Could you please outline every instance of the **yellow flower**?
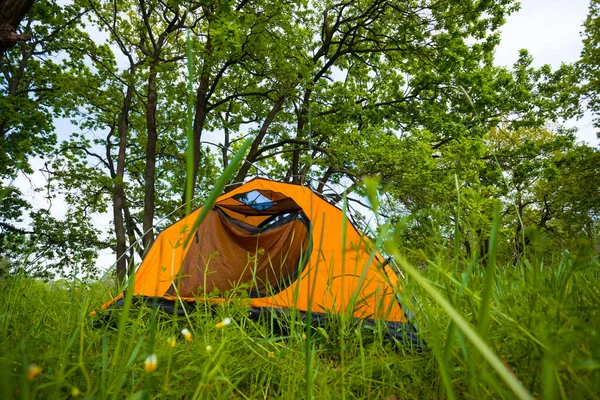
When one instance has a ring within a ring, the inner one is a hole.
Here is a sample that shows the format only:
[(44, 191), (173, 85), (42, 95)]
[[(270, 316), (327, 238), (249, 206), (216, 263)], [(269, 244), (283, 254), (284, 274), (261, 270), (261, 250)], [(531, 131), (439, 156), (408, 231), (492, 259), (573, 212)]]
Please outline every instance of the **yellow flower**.
[(190, 331), (186, 328), (184, 328), (181, 332), (184, 337), (187, 341), (191, 341), (192, 340), (192, 336)]
[(228, 317), (226, 317), (220, 322), (216, 324), (216, 328), (222, 328), (230, 324), (231, 323), (231, 319)]
[(176, 337), (172, 336), (173, 337), (169, 337), (167, 340), (168, 345), (173, 348), (174, 347), (176, 346)]
[(34, 379), (42, 372), (42, 368), (34, 364), (31, 364), (30, 366), (29, 364), (27, 376), (30, 381)]
[(80, 396), (81, 392), (80, 391), (77, 387), (73, 387), (71, 393), (72, 397), (76, 397)]
[(269, 358), (275, 358), (275, 353), (273, 352), (269, 352), (268, 355)]
[(302, 335), (302, 339), (304, 339), (304, 341), (307, 337), (305, 333), (303, 331)]
[(144, 368), (147, 373), (151, 373), (157, 369), (157, 358), (156, 354), (151, 354), (146, 357), (144, 365)]

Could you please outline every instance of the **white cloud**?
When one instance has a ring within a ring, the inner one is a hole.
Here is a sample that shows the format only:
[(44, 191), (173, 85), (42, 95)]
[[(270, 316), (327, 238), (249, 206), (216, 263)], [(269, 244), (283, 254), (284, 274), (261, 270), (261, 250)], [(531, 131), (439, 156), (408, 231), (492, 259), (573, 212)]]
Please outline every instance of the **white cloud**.
[(502, 29), (501, 43), (496, 51), (496, 64), (510, 66), (516, 61), (519, 49), (526, 48), (533, 56), (535, 65), (549, 64), (556, 68), (563, 62), (571, 63), (578, 59), (582, 48), (580, 33), (588, 11), (589, 0), (522, 0), (520, 10), (507, 18), (507, 22)]
[[(534, 66), (538, 67), (547, 64), (557, 69), (562, 63), (572, 63), (578, 60), (583, 47), (581, 36), (582, 26), (588, 14), (589, 0), (522, 0), (520, 10), (507, 18), (507, 22), (502, 28), (501, 42), (495, 53), (496, 64), (509, 67), (513, 65), (517, 58), (520, 49), (527, 49), (534, 59)], [(577, 135), (579, 141), (583, 141), (593, 145), (599, 145), (595, 129), (592, 124), (592, 116), (588, 113), (580, 121), (572, 120), (566, 121), (564, 125), (580, 129)]]

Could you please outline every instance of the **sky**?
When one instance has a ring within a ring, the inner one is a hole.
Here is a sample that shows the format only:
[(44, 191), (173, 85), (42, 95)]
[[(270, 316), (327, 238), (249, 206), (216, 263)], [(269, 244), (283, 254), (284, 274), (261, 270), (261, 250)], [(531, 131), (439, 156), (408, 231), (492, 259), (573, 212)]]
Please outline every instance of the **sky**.
[[(502, 28), (501, 42), (495, 53), (495, 61), (497, 65), (510, 67), (517, 60), (519, 49), (527, 49), (532, 56), (536, 67), (548, 64), (557, 69), (562, 63), (571, 63), (577, 61), (582, 50), (582, 38), (580, 34), (583, 30), (582, 26), (588, 14), (589, 0), (522, 0), (520, 10), (507, 18), (506, 23)], [(587, 114), (580, 121), (570, 120), (565, 123), (566, 127), (578, 127), (577, 140), (596, 146), (600, 144), (593, 126), (591, 115)]]
[[(497, 65), (510, 67), (516, 60), (520, 49), (526, 48), (533, 57), (535, 66), (549, 64), (555, 69), (562, 63), (572, 63), (578, 59), (582, 48), (581, 35), (582, 25), (587, 15), (589, 0), (522, 0), (520, 10), (507, 18), (506, 24), (502, 28), (501, 42), (495, 53), (495, 60)], [(44, 175), (39, 171), (43, 166), (43, 160), (35, 159), (30, 161), (35, 172), (32, 176), (19, 178), (13, 183), (22, 190), (26, 198), (31, 201), (35, 208), (47, 207), (42, 194), (33, 190), (37, 187), (42, 187), (45, 181)], [(585, 115), (583, 119), (566, 121), (564, 125), (578, 128), (577, 139), (595, 146), (599, 145), (590, 115)], [(63, 217), (68, 210), (65, 202), (58, 198), (53, 200), (52, 213), (57, 218)], [(114, 260), (114, 255), (109, 251), (105, 251), (99, 256), (97, 264), (104, 269), (110, 267)], [(73, 127), (65, 121), (57, 121), (56, 127), (61, 138), (67, 138)], [(108, 229), (111, 224), (110, 216), (94, 218), (100, 227)]]

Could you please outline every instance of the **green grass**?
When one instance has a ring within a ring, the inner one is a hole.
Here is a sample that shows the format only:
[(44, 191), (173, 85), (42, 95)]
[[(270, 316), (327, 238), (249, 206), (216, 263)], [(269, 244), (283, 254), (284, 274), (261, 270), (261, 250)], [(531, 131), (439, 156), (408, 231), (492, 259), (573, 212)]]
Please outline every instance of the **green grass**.
[[(416, 292), (422, 307), (415, 320), (430, 348), (422, 353), (407, 352), (399, 345), (382, 340), (377, 330), (360, 329), (341, 320), (327, 329), (313, 329), (308, 335), (297, 320), (285, 337), (273, 330), (270, 323), (249, 321), (243, 306), (232, 304), (207, 313), (203, 307), (186, 317), (174, 317), (138, 305), (112, 312), (113, 323), (94, 328), (89, 312), (108, 298), (107, 286), (101, 282), (90, 285), (72, 282), (48, 284), (21, 277), (11, 277), (1, 281), (0, 326), (0, 398), (62, 398), (71, 396), (74, 389), (89, 398), (301, 398), (309, 394), (315, 398), (514, 398), (517, 394), (549, 399), (597, 398), (600, 391), (600, 270), (596, 259), (589, 256), (563, 256), (553, 265), (530, 261), (518, 266), (472, 264), (469, 277), (457, 270), (455, 262), (432, 261), (425, 272), (420, 272), (404, 262), (400, 251), (396, 256), (410, 276), (402, 298)], [(144, 371), (144, 360), (153, 352), (157, 357), (157, 370), (150, 373)], [(26, 376), (31, 365), (41, 366), (42, 372), (31, 381)], [(231, 317), (233, 324), (219, 329), (215, 325), (225, 317)], [(191, 341), (185, 341), (180, 332), (185, 327), (194, 333)], [(168, 338), (177, 337), (176, 347), (169, 347)]]

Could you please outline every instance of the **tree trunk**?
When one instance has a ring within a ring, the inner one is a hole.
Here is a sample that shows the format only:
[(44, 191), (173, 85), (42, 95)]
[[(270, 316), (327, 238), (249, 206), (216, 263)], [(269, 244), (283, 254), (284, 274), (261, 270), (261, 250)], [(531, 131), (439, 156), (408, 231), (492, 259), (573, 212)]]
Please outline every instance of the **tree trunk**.
[(147, 137), (146, 153), (145, 158), (146, 163), (145, 170), (145, 192), (144, 205), (143, 228), (144, 236), (143, 243), (144, 251), (147, 252), (150, 248), (154, 240), (153, 227), (153, 223), (155, 208), (155, 186), (156, 164), (157, 130), (156, 123), (157, 100), (156, 85), (156, 66), (157, 60), (155, 60), (150, 67), (148, 82), (146, 109)]
[[(205, 51), (206, 57), (203, 64), (196, 97), (195, 114), (193, 128), (193, 134), (194, 138), (193, 147), (193, 159), (192, 192), (190, 198), (193, 198), (198, 175), (201, 157), (201, 138), (208, 111), (208, 96), (210, 73), (210, 58), (212, 51), (210, 35), (207, 39)], [(186, 194), (187, 184), (183, 196), (182, 204), (184, 204), (187, 198)]]
[[(137, 229), (133, 218), (125, 201), (123, 201), (122, 207), (125, 220), (125, 225), (128, 236), (128, 242), (131, 247), (130, 256), (131, 261), (134, 258), (135, 246), (133, 246), (136, 241), (136, 230), (141, 238), (141, 232)], [(117, 173), (111, 156), (112, 150), (112, 146), (111, 139), (116, 128), (112, 125), (106, 139), (106, 159), (111, 179), (115, 180)], [(143, 259), (144, 252), (138, 249), (138, 253)]]
[(298, 145), (294, 143), (294, 150), (292, 156), (292, 161), (290, 174), (291, 182), (296, 184), (299, 183), (300, 177), (299, 170), (299, 166), (300, 150)]
[(0, 0), (0, 56), (9, 48), (14, 46), (18, 41), (27, 40), (29, 39), (29, 35), (21, 35), (17, 34), (17, 30), (22, 20), (31, 8), (35, 1), (36, 0)]
[(230, 118), (231, 109), (233, 103), (229, 102), (228, 108), (224, 120), (224, 141), (222, 149), (222, 156), (223, 168), (225, 169), (229, 162), (229, 153), (228, 155), (230, 144), (230, 131), (228, 125)]
[(124, 255), (126, 251), (126, 237), (123, 217), (124, 197), (124, 189), (123, 184), (128, 127), (128, 116), (133, 94), (132, 88), (128, 85), (123, 105), (119, 118), (118, 126), (119, 144), (113, 202), (113, 210), (115, 234), (116, 238), (117, 276), (119, 282), (123, 282), (129, 272), (127, 268), (127, 260)]
[(130, 254), (130, 259), (133, 261), (136, 249), (138, 254), (142, 258), (144, 257), (145, 253), (141, 246), (134, 246), (136, 239), (135, 234), (137, 230), (139, 236), (142, 236), (135, 224), (135, 222), (129, 210), (129, 208), (126, 203), (123, 206), (123, 214), (124, 214), (126, 230), (128, 235), (128, 242), (131, 247)]
[(315, 148), (310, 156), (310, 160), (306, 163), (302, 167), (299, 172), (299, 178), (300, 178), (298, 183), (303, 184), (305, 183), (306, 179), (306, 177), (310, 171), (310, 169), (313, 165), (312, 162), (316, 157), (318, 153), (318, 152)]
[(321, 179), (318, 186), (316, 190), (318, 193), (322, 193), (324, 190), (327, 183), (334, 171), (332, 167), (328, 167), (328, 168)]
[[(248, 156), (239, 171), (233, 182), (241, 184), (246, 177), (258, 152), (260, 144), (266, 135), (271, 124), (282, 107), (285, 101), (285, 96), (282, 95), (275, 103), (264, 121), (258, 134), (251, 145)], [(229, 186), (229, 190), (235, 189), (236, 185)]]
[[(296, 139), (301, 140), (304, 136), (304, 132), (305, 126), (307, 122), (308, 116), (308, 108), (310, 104), (310, 98), (312, 91), (308, 88), (303, 96), (303, 100), (297, 115), (298, 121), (297, 120)], [(301, 179), (303, 179), (303, 174), (300, 173), (300, 156), (301, 150), (299, 145), (295, 143), (292, 158), (292, 170), (291, 183), (300, 183)]]
[(469, 241), (470, 240), (464, 240), (463, 245), (464, 243), (465, 249), (466, 259), (469, 260), (470, 260), (472, 256), (472, 252), (471, 245)]
[(520, 194), (516, 200), (517, 210), (517, 222), (515, 230), (515, 263), (518, 263), (524, 254), (525, 250), (525, 246), (526, 244), (524, 238), (521, 224), (524, 207)]
[(489, 234), (484, 237), (483, 232), (483, 231), (481, 228), (477, 230), (478, 243), (479, 251), (478, 250), (479, 255), (479, 259), (484, 267), (487, 267), (488, 263), (487, 254), (488, 256), (489, 242)]

